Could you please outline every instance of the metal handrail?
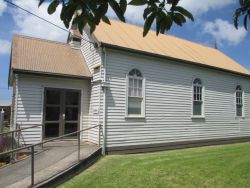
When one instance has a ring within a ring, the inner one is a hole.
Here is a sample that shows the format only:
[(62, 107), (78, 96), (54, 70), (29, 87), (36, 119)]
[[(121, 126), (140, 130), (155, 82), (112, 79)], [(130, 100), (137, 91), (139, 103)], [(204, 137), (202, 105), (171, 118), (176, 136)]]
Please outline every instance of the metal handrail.
[(2, 135), (9, 134), (14, 132), (18, 132), (24, 130), (34, 128), (40, 126), (42, 126), (42, 124), (33, 124), (33, 126), (26, 127), (18, 129), (16, 129), (11, 131), (0, 133), (0, 137)]
[(93, 128), (99, 127), (101, 125), (97, 125), (95, 126), (89, 127), (81, 130), (70, 133), (57, 137), (50, 139), (34, 144), (33, 144), (23, 147), (15, 149), (5, 152), (0, 153), (0, 156), (3, 155), (9, 154), (15, 152), (17, 152), (21, 150), (27, 149), (33, 146), (35, 147), (36, 146), (41, 145), (45, 143), (53, 141), (59, 139), (69, 136), (89, 130)]
[[(0, 157), (1, 155), (5, 155), (15, 153), (22, 150), (26, 149), (31, 148), (31, 186), (34, 186), (34, 156), (35, 150), (33, 149), (37, 146), (42, 145), (45, 143), (46, 143), (59, 139), (76, 134), (77, 134), (78, 146), (78, 161), (80, 161), (80, 133), (94, 128), (99, 127), (100, 130), (101, 124), (97, 125), (80, 130), (67, 134), (54, 138), (50, 139), (34, 144), (19, 148), (15, 149), (5, 152), (0, 153)], [(99, 141), (100, 139), (100, 133), (99, 135)]]

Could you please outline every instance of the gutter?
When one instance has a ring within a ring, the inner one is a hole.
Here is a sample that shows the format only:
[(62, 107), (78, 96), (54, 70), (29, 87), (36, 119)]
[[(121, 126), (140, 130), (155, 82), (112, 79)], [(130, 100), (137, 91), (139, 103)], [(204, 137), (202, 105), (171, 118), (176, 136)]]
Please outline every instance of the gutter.
[(12, 69), (13, 73), (14, 73), (30, 74), (31, 75), (46, 76), (56, 77), (63, 78), (78, 79), (92, 79), (92, 76), (86, 76), (70, 75), (66, 74), (54, 73), (46, 72), (34, 71), (26, 70), (14, 69), (14, 68)]
[(116, 50), (120, 50), (135, 54), (148, 56), (163, 59), (178, 62), (185, 64), (191, 64), (193, 65), (207, 68), (221, 71), (238, 75), (243, 76), (249, 78), (250, 78), (250, 74), (246, 74), (238, 72), (231, 70), (226, 69), (212, 66), (203, 64), (197, 62), (189, 61), (172, 57), (161, 55), (153, 53), (143, 51), (130, 48), (123, 47), (111, 44), (103, 43), (101, 43), (101, 47), (104, 47)]

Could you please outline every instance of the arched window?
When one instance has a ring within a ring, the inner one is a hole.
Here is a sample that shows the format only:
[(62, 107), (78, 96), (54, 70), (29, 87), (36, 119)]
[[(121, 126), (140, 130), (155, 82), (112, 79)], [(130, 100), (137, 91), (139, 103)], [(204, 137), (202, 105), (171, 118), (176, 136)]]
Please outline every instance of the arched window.
[(127, 96), (127, 116), (143, 116), (144, 111), (143, 106), (144, 108), (144, 96), (143, 87), (144, 89), (143, 78), (142, 73), (137, 69), (133, 69), (128, 73), (127, 78), (127, 85), (128, 89)]
[(203, 88), (201, 80), (198, 78), (196, 78), (193, 82), (193, 116), (203, 116)]
[(239, 84), (236, 88), (236, 116), (240, 117), (243, 116), (243, 93), (242, 89), (240, 85)]

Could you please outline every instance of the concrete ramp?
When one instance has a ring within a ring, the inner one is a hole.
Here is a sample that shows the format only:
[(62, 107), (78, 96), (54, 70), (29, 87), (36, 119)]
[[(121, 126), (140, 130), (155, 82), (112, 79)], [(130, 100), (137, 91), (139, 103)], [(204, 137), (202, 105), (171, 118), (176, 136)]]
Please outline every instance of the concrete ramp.
[[(33, 187), (46, 187), (54, 185), (59, 183), (72, 176), (76, 173), (86, 168), (101, 156), (101, 149), (96, 145), (89, 143), (83, 142), (81, 143), (80, 162), (78, 159), (77, 141), (71, 140), (64, 140), (45, 144), (42, 150), (38, 151), (35, 156), (35, 168), (34, 170), (35, 174), (34, 178), (35, 186)], [(30, 157), (24, 160), (7, 166), (0, 169), (0, 183), (1, 187), (5, 187), (22, 188), (30, 187), (31, 183), (31, 159)]]

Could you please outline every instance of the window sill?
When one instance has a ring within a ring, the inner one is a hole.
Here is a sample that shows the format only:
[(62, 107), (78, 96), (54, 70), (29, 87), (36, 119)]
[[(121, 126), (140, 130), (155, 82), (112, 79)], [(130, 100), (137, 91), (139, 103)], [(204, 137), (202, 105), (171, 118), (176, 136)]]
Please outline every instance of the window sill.
[(191, 119), (205, 119), (205, 116), (191, 116)]
[(125, 119), (145, 119), (145, 116), (125, 116)]

